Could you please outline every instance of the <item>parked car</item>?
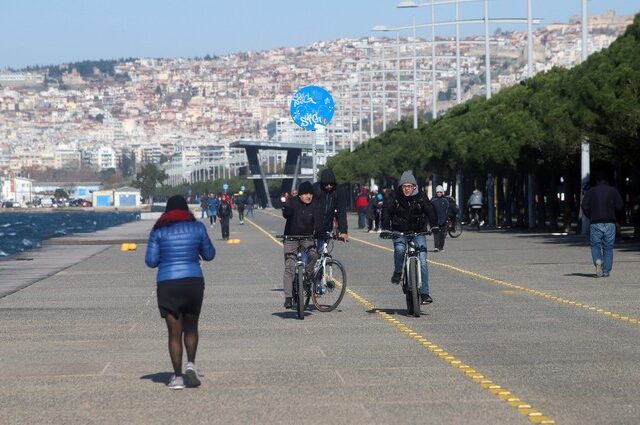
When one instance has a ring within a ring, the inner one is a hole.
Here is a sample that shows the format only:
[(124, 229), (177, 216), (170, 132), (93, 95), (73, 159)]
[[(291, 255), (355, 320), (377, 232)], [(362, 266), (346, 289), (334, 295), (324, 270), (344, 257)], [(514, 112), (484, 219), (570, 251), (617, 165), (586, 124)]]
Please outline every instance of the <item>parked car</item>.
[(87, 200), (81, 199), (80, 202), (79, 206), (84, 207), (92, 207), (92, 202)]

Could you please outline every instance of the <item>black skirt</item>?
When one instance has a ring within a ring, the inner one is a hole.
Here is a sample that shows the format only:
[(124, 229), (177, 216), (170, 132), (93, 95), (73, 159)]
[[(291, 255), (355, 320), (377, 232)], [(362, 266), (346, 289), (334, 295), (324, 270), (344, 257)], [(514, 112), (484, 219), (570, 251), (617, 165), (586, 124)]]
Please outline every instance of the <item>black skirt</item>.
[(169, 313), (178, 318), (182, 314), (200, 315), (204, 292), (204, 278), (191, 277), (187, 278), (158, 282), (157, 289), (157, 298), (159, 311), (162, 318), (166, 318)]

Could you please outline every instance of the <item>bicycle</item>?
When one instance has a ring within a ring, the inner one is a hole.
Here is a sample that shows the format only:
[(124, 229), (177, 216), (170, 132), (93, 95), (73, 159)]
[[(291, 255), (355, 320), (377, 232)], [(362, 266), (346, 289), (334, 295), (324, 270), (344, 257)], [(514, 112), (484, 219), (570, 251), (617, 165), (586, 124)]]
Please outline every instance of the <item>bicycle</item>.
[(477, 231), (480, 231), (480, 227), (481, 223), (480, 218), (480, 212), (482, 207), (478, 206), (470, 206), (469, 211), (470, 225), (475, 226)]
[(431, 231), (423, 232), (412, 232), (384, 231), (380, 233), (380, 238), (385, 239), (391, 239), (395, 237), (402, 236), (407, 237), (407, 247), (405, 251), (402, 270), (402, 286), (406, 299), (408, 314), (418, 318), (421, 314), (420, 307), (421, 303), (420, 296), (420, 290), (422, 286), (422, 280), (419, 253), (419, 249), (415, 242), (416, 237), (424, 235), (430, 235)]
[[(312, 300), (315, 307), (322, 312), (328, 312), (334, 310), (340, 303), (346, 291), (346, 273), (344, 267), (339, 261), (332, 258), (330, 254), (332, 247), (332, 241), (339, 238), (334, 235), (328, 235), (325, 239), (324, 247), (309, 277), (306, 272), (306, 251), (303, 246), (298, 246), (293, 286), (293, 299), (296, 304), (297, 315), (300, 320), (304, 320), (304, 311)], [(311, 236), (275, 235), (285, 241), (295, 241), (316, 240)]]
[(331, 253), (333, 249), (333, 241), (338, 240), (343, 240), (342, 238), (333, 233), (328, 233), (324, 239), (324, 246), (321, 253), (319, 251), (319, 258), (315, 265), (312, 275), (313, 285), (312, 298), (314, 306), (321, 312), (328, 312), (334, 310), (340, 303), (343, 298), (346, 291), (347, 281), (346, 271), (342, 263), (332, 257)]
[(456, 238), (460, 236), (463, 232), (463, 227), (461, 222), (455, 217), (450, 217), (447, 219), (446, 228), (448, 233), (451, 238)]

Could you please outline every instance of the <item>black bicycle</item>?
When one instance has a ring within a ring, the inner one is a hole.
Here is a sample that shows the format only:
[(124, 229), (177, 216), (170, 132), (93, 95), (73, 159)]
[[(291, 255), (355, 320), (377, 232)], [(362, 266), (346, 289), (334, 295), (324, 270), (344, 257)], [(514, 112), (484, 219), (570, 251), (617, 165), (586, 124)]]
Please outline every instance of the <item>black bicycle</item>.
[(461, 222), (456, 218), (458, 217), (449, 217), (447, 220), (446, 226), (446, 230), (451, 238), (455, 238), (460, 237), (463, 231), (462, 222)]
[(416, 237), (423, 235), (430, 235), (432, 232), (410, 232), (384, 231), (380, 233), (380, 238), (385, 239), (392, 239), (395, 237), (404, 236), (407, 240), (407, 246), (404, 256), (402, 272), (402, 286), (406, 299), (408, 314), (418, 318), (421, 314), (420, 307), (421, 303), (420, 296), (420, 290), (422, 286), (422, 280), (419, 253), (420, 255), (420, 250), (415, 241)]

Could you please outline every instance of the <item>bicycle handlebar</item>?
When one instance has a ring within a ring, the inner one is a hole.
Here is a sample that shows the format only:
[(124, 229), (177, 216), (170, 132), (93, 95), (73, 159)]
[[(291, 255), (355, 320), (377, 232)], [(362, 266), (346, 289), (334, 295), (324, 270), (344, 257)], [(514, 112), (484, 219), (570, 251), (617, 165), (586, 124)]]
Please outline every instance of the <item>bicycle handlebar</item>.
[(289, 241), (314, 241), (316, 237), (307, 235), (306, 236), (298, 235), (275, 235), (276, 238), (278, 238)]
[(409, 232), (389, 231), (383, 231), (378, 235), (382, 239), (391, 239), (394, 237), (403, 236), (411, 239), (412, 238), (423, 235), (431, 235), (432, 233), (431, 231), (421, 232)]

